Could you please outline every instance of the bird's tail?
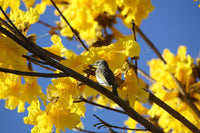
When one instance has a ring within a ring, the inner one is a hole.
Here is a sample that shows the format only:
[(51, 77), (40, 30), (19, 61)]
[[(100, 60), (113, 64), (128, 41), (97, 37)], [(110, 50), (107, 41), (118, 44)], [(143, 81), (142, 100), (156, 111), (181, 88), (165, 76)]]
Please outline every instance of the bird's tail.
[(117, 84), (114, 84), (112, 87), (112, 91), (113, 95), (118, 96), (117, 88)]

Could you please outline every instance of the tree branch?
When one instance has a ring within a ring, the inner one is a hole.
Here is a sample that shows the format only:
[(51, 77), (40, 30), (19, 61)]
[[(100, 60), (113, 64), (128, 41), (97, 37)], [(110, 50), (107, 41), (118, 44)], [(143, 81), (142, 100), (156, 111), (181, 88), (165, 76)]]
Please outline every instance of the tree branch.
[(25, 55), (23, 55), (21, 56), (25, 58), (29, 61), (32, 62), (36, 62), (40, 64), (47, 65), (48, 65), (48, 63), (43, 61), (41, 61), (33, 57)]
[(104, 132), (96, 132), (83, 129), (79, 128), (74, 128), (82, 132), (89, 133), (106, 133)]
[(24, 76), (29, 76), (38, 77), (53, 78), (63, 77), (67, 77), (65, 73), (44, 73), (30, 72), (21, 71), (8, 69), (4, 68), (0, 68), (1, 73), (2, 72), (14, 74)]
[(75, 36), (76, 38), (81, 44), (86, 51), (90, 51), (89, 50), (81, 39), (77, 32), (78, 31), (75, 31), (66, 18), (62, 13), (54, 2), (53, 0), (50, 0), (53, 5), (59, 13), (64, 20), (67, 24)]
[(135, 27), (136, 30), (143, 39), (148, 45), (156, 54), (166, 65), (166, 62), (158, 50), (155, 46), (150, 40), (149, 38), (148, 40), (148, 38), (136, 24)]
[(98, 127), (98, 129), (104, 126), (108, 127), (109, 129), (114, 128), (126, 130), (139, 131), (147, 131), (147, 129), (137, 129), (122, 127), (116, 126), (109, 124), (108, 123), (104, 121), (100, 118), (94, 114), (92, 115), (97, 118), (101, 123), (98, 123), (94, 125), (94, 127), (98, 125), (102, 125)]
[(127, 113), (121, 110), (116, 109), (108, 107), (108, 106), (101, 105), (88, 100), (82, 97), (78, 98), (81, 100), (78, 101), (74, 101), (74, 103), (83, 102), (85, 102), (92, 105), (103, 108), (105, 109), (114, 111), (120, 113), (125, 114)]

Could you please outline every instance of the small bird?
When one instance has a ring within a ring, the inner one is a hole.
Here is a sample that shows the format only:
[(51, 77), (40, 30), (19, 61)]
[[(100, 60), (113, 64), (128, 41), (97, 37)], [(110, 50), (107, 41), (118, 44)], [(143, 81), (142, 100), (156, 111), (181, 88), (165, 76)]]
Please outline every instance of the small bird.
[(96, 78), (99, 84), (109, 87), (112, 87), (112, 91), (113, 95), (118, 96), (117, 87), (117, 83), (115, 77), (113, 73), (109, 68), (108, 63), (104, 60), (99, 60), (93, 64), (91, 65), (97, 67), (96, 71), (95, 72)]

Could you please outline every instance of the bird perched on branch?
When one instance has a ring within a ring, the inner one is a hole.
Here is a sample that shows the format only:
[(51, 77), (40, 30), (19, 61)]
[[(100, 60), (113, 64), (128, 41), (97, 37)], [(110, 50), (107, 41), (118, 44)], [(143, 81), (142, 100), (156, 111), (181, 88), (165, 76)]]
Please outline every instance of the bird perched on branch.
[(112, 91), (113, 95), (118, 96), (117, 87), (117, 83), (115, 77), (113, 73), (109, 68), (108, 63), (104, 60), (99, 60), (93, 64), (91, 65), (94, 66), (97, 68), (95, 72), (95, 75), (97, 80), (99, 84), (109, 87), (112, 87)]

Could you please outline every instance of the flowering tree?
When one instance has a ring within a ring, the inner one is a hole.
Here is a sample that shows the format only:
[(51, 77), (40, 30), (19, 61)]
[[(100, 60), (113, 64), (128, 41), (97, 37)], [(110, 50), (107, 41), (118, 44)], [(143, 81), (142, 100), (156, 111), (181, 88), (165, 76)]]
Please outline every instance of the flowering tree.
[[(116, 132), (120, 130), (131, 132), (151, 131), (152, 132), (199, 132), (200, 124), (199, 98), (200, 80), (200, 62), (197, 58), (197, 63), (187, 54), (185, 46), (180, 46), (176, 55), (174, 55), (166, 48), (162, 56), (156, 48), (141, 30), (139, 27), (143, 19), (147, 18), (149, 13), (153, 11), (153, 7), (150, 0), (124, 0), (103, 1), (95, 0), (91, 1), (87, 0), (44, 0), (40, 3), (35, 4), (34, 0), (30, 1), (26, 0), (23, 1), (26, 7), (26, 11), (20, 9), (20, 0), (2, 0), (0, 3), (1, 14), (0, 15), (0, 58), (0, 99), (5, 99), (5, 107), (12, 110), (18, 107), (18, 112), (25, 112), (25, 103), (29, 103), (28, 112), (28, 116), (24, 118), (24, 123), (34, 125), (32, 132), (40, 133), (65, 131), (65, 128), (86, 132), (91, 132), (84, 128), (81, 119), (85, 113), (85, 104), (92, 104), (92, 105), (127, 115), (128, 119), (124, 123), (125, 127), (121, 127), (112, 125), (95, 115), (94, 116), (100, 121), (99, 128), (103, 126), (108, 128), (108, 132)], [(119, 97), (115, 96), (110, 92), (111, 88), (106, 88), (98, 84), (94, 75), (94, 69), (89, 66), (100, 59), (106, 60), (114, 74), (118, 85), (118, 89)], [(137, 60), (139, 59), (140, 47), (136, 40), (136, 32), (141, 36), (159, 57), (148, 62), (150, 69), (150, 76), (145, 73), (137, 67)], [(30, 26), (35, 23), (40, 23), (46, 26), (50, 27), (51, 40), (54, 44), (50, 47), (42, 47), (36, 43), (36, 34), (27, 35)], [(56, 22), (56, 26), (54, 27), (39, 20), (40, 16), (44, 13), (47, 6), (55, 6), (55, 15), (60, 16), (60, 21)], [(61, 36), (65, 36), (69, 39), (75, 36), (85, 50), (79, 54), (64, 47), (62, 43)], [(126, 36), (121, 33), (115, 26), (117, 18), (122, 20), (124, 25), (132, 30), (133, 34)], [(53, 78), (44, 93), (37, 81), (37, 77)], [(138, 72), (153, 83), (149, 87), (142, 79), (138, 78)], [(46, 69), (44, 72), (34, 70), (34, 65)], [(140, 129), (136, 128), (139, 123), (145, 128)], [(41, 109), (42, 105), (46, 109)], [(149, 109), (144, 104), (148, 105)]]

